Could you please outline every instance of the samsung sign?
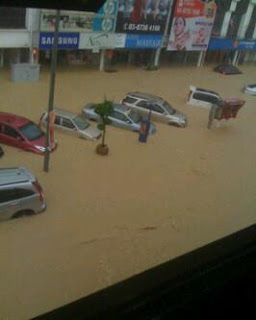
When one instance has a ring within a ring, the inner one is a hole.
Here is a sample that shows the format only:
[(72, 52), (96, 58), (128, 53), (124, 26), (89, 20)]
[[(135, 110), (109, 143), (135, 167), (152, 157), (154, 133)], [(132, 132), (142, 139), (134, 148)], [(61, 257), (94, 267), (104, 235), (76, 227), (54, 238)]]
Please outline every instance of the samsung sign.
[[(58, 49), (78, 49), (79, 45), (79, 33), (77, 32), (72, 32), (67, 33), (61, 32), (58, 35)], [(48, 50), (53, 48), (54, 40), (54, 33), (52, 32), (41, 32), (40, 35), (39, 44), (39, 48), (43, 50)]]

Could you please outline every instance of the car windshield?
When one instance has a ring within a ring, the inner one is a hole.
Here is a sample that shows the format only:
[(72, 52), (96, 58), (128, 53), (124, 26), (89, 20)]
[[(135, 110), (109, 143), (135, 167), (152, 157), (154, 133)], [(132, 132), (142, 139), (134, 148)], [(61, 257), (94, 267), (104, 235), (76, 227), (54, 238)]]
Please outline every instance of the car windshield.
[(79, 130), (84, 130), (90, 126), (90, 124), (80, 117), (78, 116), (74, 118), (73, 121), (74, 121), (76, 125)]
[(31, 122), (28, 123), (24, 125), (19, 128), (20, 132), (29, 140), (32, 141), (37, 139), (43, 136), (44, 134), (42, 130), (35, 124)]
[(131, 119), (136, 123), (138, 123), (142, 121), (142, 116), (136, 112), (132, 110), (130, 110), (130, 112), (128, 114)]
[(165, 101), (163, 103), (163, 107), (165, 108), (168, 113), (169, 111), (169, 114), (175, 114), (176, 110), (170, 106), (170, 104)]

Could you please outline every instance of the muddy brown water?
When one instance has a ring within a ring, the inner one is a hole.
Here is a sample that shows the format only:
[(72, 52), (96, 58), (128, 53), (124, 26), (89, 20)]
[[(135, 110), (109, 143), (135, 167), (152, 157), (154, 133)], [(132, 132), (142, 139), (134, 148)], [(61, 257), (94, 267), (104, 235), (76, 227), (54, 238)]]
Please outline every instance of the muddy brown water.
[[(106, 140), (110, 150), (109, 156), (101, 157), (95, 154), (96, 143), (86, 141), (56, 132), (59, 147), (51, 157), (50, 173), (43, 173), (43, 157), (5, 146), (5, 155), (1, 160), (1, 167), (25, 165), (37, 176), (44, 189), (47, 202), (47, 210), (42, 215), (0, 223), (0, 230), (0, 319), (27, 319), (58, 307), (122, 280), (255, 223), (256, 201), (255, 139), (256, 135), (256, 97), (245, 95), (240, 91), (244, 84), (255, 82), (256, 66), (241, 66), (242, 75), (225, 76), (212, 72), (212, 68), (178, 67), (162, 68), (152, 73), (139, 69), (119, 68), (117, 73), (107, 73), (81, 68), (58, 69), (56, 80), (55, 105), (79, 113), (86, 102), (102, 102), (105, 95), (110, 99), (120, 100), (126, 92), (135, 90), (155, 93), (167, 99), (173, 106), (187, 114), (189, 121), (189, 127), (182, 129), (156, 123), (157, 133), (149, 138), (147, 144), (138, 143), (138, 134), (108, 126)], [(47, 70), (43, 70), (37, 83), (12, 83), (8, 70), (2, 70), (0, 78), (1, 110), (24, 115), (37, 122), (48, 104), (49, 74)], [(186, 105), (189, 84), (216, 90), (224, 97), (238, 97), (246, 99), (246, 104), (235, 119), (211, 130), (207, 130), (208, 110)]]

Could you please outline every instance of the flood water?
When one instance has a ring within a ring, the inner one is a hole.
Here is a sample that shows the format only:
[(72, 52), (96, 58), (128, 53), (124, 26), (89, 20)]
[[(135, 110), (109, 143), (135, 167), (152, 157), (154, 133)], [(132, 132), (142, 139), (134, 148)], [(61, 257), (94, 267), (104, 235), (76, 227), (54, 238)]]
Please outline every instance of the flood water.
[[(256, 66), (240, 66), (244, 74), (232, 76), (223, 76), (212, 71), (212, 67), (171, 67), (161, 68), (157, 71), (147, 71), (137, 68), (120, 68), (114, 73), (107, 73), (76, 67), (58, 70), (56, 79), (55, 106), (79, 113), (87, 102), (102, 102), (105, 96), (118, 102), (128, 91), (139, 91), (153, 93), (163, 97), (188, 116), (188, 127), (184, 129), (156, 123), (157, 133), (149, 137), (147, 144), (138, 143), (138, 134), (108, 126), (105, 140), (111, 150), (107, 158), (95, 154), (96, 143), (82, 140), (56, 131), (59, 147), (51, 156), (50, 173), (43, 173), (43, 157), (3, 145), (6, 154), (1, 160), (1, 167), (25, 165), (37, 176), (44, 189), (48, 209), (40, 215), (0, 223), (0, 319), (27, 319), (46, 312), (96, 291), (253, 224), (256, 220), (256, 172), (255, 167), (256, 151), (255, 147), (256, 133), (256, 97), (242, 94), (241, 89), (244, 84), (255, 83)], [(0, 79), (1, 110), (26, 116), (37, 122), (48, 104), (49, 73), (46, 69), (41, 72), (40, 81), (33, 83), (15, 83), (10, 81), (10, 71), (2, 69)], [(186, 100), (189, 90), (189, 84), (216, 91), (225, 98), (238, 97), (246, 100), (245, 106), (239, 111), (237, 119), (222, 123), (219, 128), (207, 129), (208, 110), (187, 105)]]

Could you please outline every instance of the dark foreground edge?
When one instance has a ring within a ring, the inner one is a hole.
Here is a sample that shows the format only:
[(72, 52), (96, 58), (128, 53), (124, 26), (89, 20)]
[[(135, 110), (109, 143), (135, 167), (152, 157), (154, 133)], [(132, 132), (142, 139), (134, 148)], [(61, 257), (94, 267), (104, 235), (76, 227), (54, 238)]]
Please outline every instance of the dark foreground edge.
[(169, 319), (173, 316), (196, 315), (197, 320), (203, 312), (202, 319), (208, 316), (219, 316), (219, 312), (228, 311), (231, 316), (242, 309), (254, 308), (256, 277), (256, 224), (205, 246), (153, 268), (110, 287), (35, 318), (39, 320), (66, 319), (78, 320), (87, 319)]
[(53, 9), (72, 10), (81, 11), (96, 12), (99, 10), (106, 0), (43, 0), (45, 1), (39, 0), (0, 0), (0, 7), (12, 7), (35, 8), (46, 8)]

